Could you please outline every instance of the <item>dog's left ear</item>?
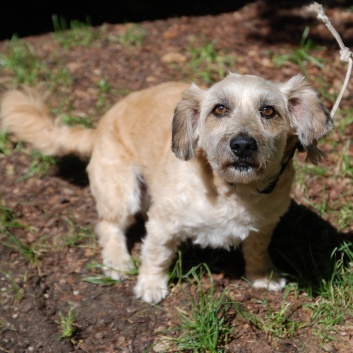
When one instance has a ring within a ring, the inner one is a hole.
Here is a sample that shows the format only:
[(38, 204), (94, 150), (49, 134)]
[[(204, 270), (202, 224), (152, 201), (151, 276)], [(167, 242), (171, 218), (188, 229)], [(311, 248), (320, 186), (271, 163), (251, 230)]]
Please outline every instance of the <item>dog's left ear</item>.
[(200, 114), (200, 104), (205, 91), (202, 90), (193, 83), (190, 88), (184, 91), (182, 97), (181, 101), (177, 104), (172, 124), (172, 150), (178, 158), (186, 161), (195, 157), (196, 149), (198, 138), (197, 128)]
[(320, 100), (315, 90), (312, 88), (303, 75), (298, 75), (293, 77), (287, 82), (280, 85), (280, 89), (287, 99), (291, 122), (294, 134), (298, 136), (299, 141), (304, 149), (308, 152), (308, 157), (315, 165), (321, 158), (320, 152), (317, 147), (317, 142), (334, 128), (333, 121), (329, 113)]

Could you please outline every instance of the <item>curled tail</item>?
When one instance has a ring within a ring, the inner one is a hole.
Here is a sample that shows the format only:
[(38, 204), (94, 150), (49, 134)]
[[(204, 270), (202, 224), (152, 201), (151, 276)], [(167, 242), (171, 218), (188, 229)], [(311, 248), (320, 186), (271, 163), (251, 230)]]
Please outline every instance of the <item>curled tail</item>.
[(62, 156), (69, 154), (75, 154), (84, 158), (90, 157), (93, 147), (95, 133), (95, 129), (87, 129), (80, 126), (72, 127), (56, 124), (52, 118), (41, 96), (35, 90), (27, 89), (24, 91), (14, 90), (6, 93), (2, 98), (1, 102), (0, 123), (2, 129), (13, 134), (20, 140), (30, 143), (34, 148), (46, 155)]

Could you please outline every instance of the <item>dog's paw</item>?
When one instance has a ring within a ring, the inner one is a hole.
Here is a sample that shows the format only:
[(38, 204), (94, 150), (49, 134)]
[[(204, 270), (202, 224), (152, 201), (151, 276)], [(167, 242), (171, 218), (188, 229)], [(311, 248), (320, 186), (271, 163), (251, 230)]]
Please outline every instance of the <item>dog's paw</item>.
[(163, 279), (161, 275), (161, 277), (157, 279), (146, 278), (139, 276), (137, 283), (134, 289), (134, 292), (137, 298), (140, 298), (146, 302), (152, 304), (156, 304), (160, 302), (167, 296), (168, 292), (168, 281), (167, 276), (163, 275)]
[(286, 284), (286, 280), (278, 274), (276, 273), (272, 273), (268, 275), (260, 275), (250, 274), (246, 275), (246, 278), (252, 283), (253, 287), (258, 289), (262, 288), (266, 289), (270, 291), (278, 291), (282, 290), (285, 286)]
[(124, 280), (128, 274), (130, 272), (135, 268), (130, 260), (126, 261), (113, 261), (106, 259), (105, 258), (103, 262), (104, 266), (104, 272), (106, 276), (111, 278), (115, 280)]

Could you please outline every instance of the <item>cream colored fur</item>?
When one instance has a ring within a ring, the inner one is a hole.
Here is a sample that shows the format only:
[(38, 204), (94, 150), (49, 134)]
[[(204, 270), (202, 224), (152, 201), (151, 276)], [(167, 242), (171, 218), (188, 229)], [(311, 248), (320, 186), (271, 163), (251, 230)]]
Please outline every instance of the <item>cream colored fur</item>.
[[(297, 76), (285, 83), (276, 84), (251, 75), (231, 74), (207, 90), (181, 83), (167, 83), (131, 94), (112, 107), (100, 121), (95, 130), (55, 125), (39, 95), (30, 90), (24, 92), (12, 91), (4, 95), (1, 105), (1, 119), (3, 128), (28, 142), (43, 153), (57, 155), (76, 153), (83, 157), (91, 156), (88, 169), (91, 191), (95, 200), (99, 217), (97, 228), (107, 275), (117, 279), (122, 278), (132, 268), (125, 238), (126, 229), (134, 222), (134, 216), (139, 212), (148, 212), (147, 233), (142, 250), (142, 263), (135, 290), (135, 295), (150, 303), (159, 303), (168, 293), (167, 272), (179, 244), (188, 237), (201, 246), (230, 248), (241, 244), (246, 264), (245, 275), (256, 286), (279, 291), (286, 283), (274, 270), (267, 249), (274, 229), (290, 203), (289, 194), (294, 172), (290, 157), (297, 143), (301, 143), (300, 148), (309, 152), (308, 156), (316, 163), (318, 154), (317, 141), (332, 129), (332, 120), (315, 93), (302, 76)], [(268, 194), (262, 192), (278, 177), (278, 182)], [(275, 114), (268, 117), (262, 112), (270, 107)], [(240, 152), (238, 141), (246, 145)]]

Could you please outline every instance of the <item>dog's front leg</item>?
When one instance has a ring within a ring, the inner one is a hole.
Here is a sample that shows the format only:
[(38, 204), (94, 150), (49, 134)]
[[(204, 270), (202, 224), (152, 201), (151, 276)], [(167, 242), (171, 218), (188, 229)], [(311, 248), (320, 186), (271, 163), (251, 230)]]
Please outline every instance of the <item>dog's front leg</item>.
[(268, 247), (270, 243), (273, 231), (276, 226), (272, 226), (262, 230), (261, 232), (250, 232), (249, 236), (243, 241), (242, 248), (245, 261), (245, 277), (250, 280), (255, 288), (265, 288), (272, 291), (279, 291), (284, 287), (286, 283), (285, 279), (281, 277), (274, 267), (268, 252)]
[(151, 220), (146, 225), (147, 231), (147, 235), (143, 244), (141, 257), (142, 261), (137, 283), (134, 290), (137, 297), (140, 298), (149, 303), (157, 303), (164, 299), (168, 293), (168, 270), (174, 258), (179, 242), (174, 238), (170, 236), (170, 230), (159, 222)]
[(102, 247), (102, 253), (105, 275), (116, 280), (123, 280), (129, 272), (134, 268), (130, 258), (130, 255), (127, 246), (126, 236), (125, 235), (122, 227), (116, 222), (110, 222), (105, 220), (101, 220), (96, 227), (96, 231), (99, 236), (99, 241)]

